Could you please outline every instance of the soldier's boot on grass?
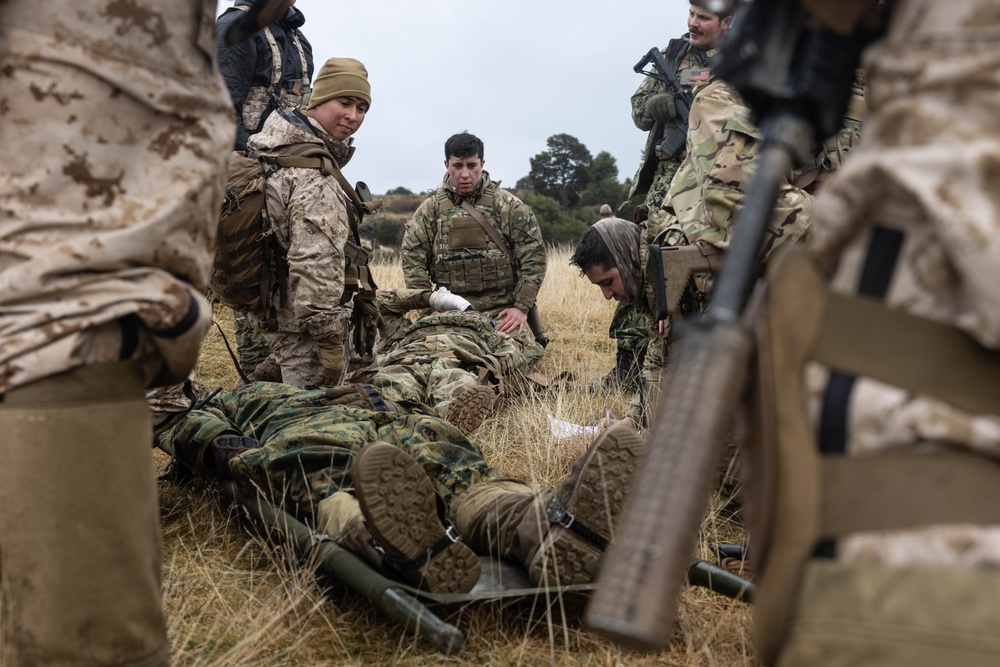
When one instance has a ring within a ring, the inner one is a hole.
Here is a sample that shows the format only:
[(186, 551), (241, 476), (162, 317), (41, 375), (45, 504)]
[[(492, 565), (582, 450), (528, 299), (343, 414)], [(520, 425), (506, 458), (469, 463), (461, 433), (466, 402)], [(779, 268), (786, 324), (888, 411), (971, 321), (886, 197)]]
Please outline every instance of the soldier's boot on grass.
[(496, 392), (490, 385), (477, 385), (466, 390), (457, 396), (445, 407), (442, 418), (458, 427), (464, 434), (469, 435), (477, 429), (488, 416), (492, 413), (498, 398)]
[(521, 563), (527, 570), (531, 581), (537, 586), (564, 586), (591, 582), (596, 575), (600, 561), (614, 534), (614, 529), (630, 487), (638, 459), (644, 449), (644, 443), (633, 430), (617, 425), (603, 432), (574, 464), (572, 471), (556, 488), (535, 493), (526, 483), (514, 480), (496, 480), (475, 485), (453, 503), (456, 527), (473, 549)]
[(464, 593), (470, 591), (479, 579), (481, 570), (478, 557), (460, 538), (454, 527), (443, 523), (439, 512), (438, 499), (433, 483), (419, 463), (399, 448), (385, 443), (374, 443), (364, 447), (354, 460), (353, 475), (355, 489), (360, 507), (377, 548), (381, 549), (386, 562), (399, 572), (408, 583), (432, 593)]

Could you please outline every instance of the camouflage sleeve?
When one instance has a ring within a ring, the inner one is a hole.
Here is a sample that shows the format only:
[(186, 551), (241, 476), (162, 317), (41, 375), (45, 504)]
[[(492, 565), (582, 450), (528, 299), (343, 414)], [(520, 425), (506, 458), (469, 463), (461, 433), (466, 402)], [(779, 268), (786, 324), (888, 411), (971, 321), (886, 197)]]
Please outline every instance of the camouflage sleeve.
[(422, 203), (406, 226), (401, 248), (401, 260), (405, 284), (406, 288), (428, 290), (433, 288), (430, 274), (430, 270), (433, 260), (434, 225), (435, 221), (432, 217), (434, 209), (434, 200), (432, 196)]
[(288, 203), (286, 214), (290, 221), (289, 245), (287, 254), (289, 267), (289, 295), (296, 317), (302, 328), (314, 338), (320, 338), (343, 330), (350, 313), (348, 308), (340, 305), (345, 279), (344, 273), (345, 267), (344, 249), (350, 230), (347, 196), (333, 177), (323, 175), (319, 170), (305, 168), (286, 168), (279, 171)]
[(497, 190), (502, 232), (514, 255), (517, 265), (517, 282), (514, 292), (514, 306), (526, 313), (533, 306), (546, 272), (546, 251), (538, 224), (531, 208), (515, 196), (504, 190)]
[(643, 81), (631, 98), (632, 119), (637, 128), (643, 131), (650, 131), (655, 126), (655, 121), (645, 112), (646, 102), (652, 96), (659, 93), (665, 92), (665, 85), (662, 83), (650, 77), (643, 75)]
[[(686, 158), (671, 184), (669, 199), (689, 243), (704, 241), (722, 248), (727, 247), (731, 238), (733, 222), (746, 194), (755, 169), (760, 132), (750, 121), (749, 111), (736, 91), (722, 81), (714, 81), (697, 94), (691, 110)], [(765, 257), (775, 247), (802, 237), (807, 227), (806, 209), (812, 199), (811, 195), (786, 180), (780, 187), (764, 252)]]
[(206, 463), (207, 450), (216, 437), (227, 431), (240, 431), (236, 424), (229, 418), (225, 400), (229, 395), (224, 392), (211, 400), (203, 409), (192, 411), (184, 416), (175, 424), (159, 436), (158, 442), (161, 449), (173, 452), (178, 461), (188, 468), (209, 475), (215, 475), (215, 470)]

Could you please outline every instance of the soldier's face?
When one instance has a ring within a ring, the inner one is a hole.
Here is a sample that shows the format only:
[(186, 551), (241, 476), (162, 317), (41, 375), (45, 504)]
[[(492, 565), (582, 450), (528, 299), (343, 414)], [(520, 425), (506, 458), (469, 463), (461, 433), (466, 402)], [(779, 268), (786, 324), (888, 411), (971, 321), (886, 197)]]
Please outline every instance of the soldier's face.
[(692, 4), (689, 10), (687, 23), (689, 34), (689, 41), (692, 47), (708, 49), (715, 47), (722, 34), (731, 22), (732, 16), (721, 20), (719, 15), (709, 12)]
[(453, 183), (461, 194), (468, 194), (472, 192), (478, 182), (483, 170), (485, 162), (476, 155), (465, 157), (450, 156), (445, 162), (446, 169)]
[(619, 302), (629, 302), (630, 300), (625, 291), (623, 282), (618, 267), (611, 267), (601, 264), (595, 264), (588, 267), (583, 271), (586, 276), (592, 283), (600, 288), (605, 299), (613, 299)]
[(345, 141), (357, 131), (363, 122), (369, 107), (368, 103), (358, 98), (352, 97), (339, 97), (327, 101), (309, 111), (331, 136), (341, 141)]

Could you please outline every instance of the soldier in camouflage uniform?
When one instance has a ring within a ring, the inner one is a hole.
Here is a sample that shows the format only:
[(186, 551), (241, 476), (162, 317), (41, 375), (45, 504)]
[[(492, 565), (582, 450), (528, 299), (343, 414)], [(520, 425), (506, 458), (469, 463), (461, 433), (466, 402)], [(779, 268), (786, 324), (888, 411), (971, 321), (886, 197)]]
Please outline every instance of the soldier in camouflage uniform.
[[(636, 292), (618, 295), (605, 290), (605, 297), (636, 303), (649, 318), (648, 346), (643, 373), (643, 396), (636, 395), (627, 420), (636, 424), (650, 421), (659, 395), (661, 373), (666, 363), (670, 331), (669, 322), (654, 322), (654, 288), (647, 274), (649, 242), (664, 246), (704, 244), (722, 249), (728, 247), (734, 218), (755, 170), (760, 131), (750, 122), (749, 112), (739, 95), (725, 82), (711, 78), (698, 86), (690, 114), (686, 156), (672, 182), (664, 208), (652, 213), (645, 232), (646, 240), (638, 243), (639, 279), (635, 281)], [(808, 210), (812, 197), (796, 174), (791, 174), (779, 190), (778, 201), (773, 213), (770, 233), (761, 252), (762, 263), (781, 245), (799, 242), (808, 231)], [(608, 273), (615, 265), (604, 266), (584, 253), (573, 260), (595, 285), (608, 281)], [(711, 274), (696, 274), (694, 284), (697, 308), (704, 307), (711, 285)], [(608, 227), (605, 235), (635, 236), (624, 224)]]
[[(300, 30), (306, 19), (298, 8), (289, 7), (284, 16), (245, 41), (230, 45), (225, 42), (226, 31), (251, 7), (251, 0), (237, 0), (233, 7), (227, 10), (217, 19), (217, 39), (219, 66), (235, 110), (236, 132), (235, 150), (245, 151), (250, 137), (261, 129), (268, 116), (274, 111), (297, 108), (308, 99), (314, 66), (311, 44)], [(248, 317), (240, 312), (234, 311), (235, 336), (240, 367), (249, 376), (270, 355), (267, 342), (262, 333), (254, 329)], [(273, 360), (259, 369), (262, 374), (274, 365)]]
[[(672, 179), (684, 159), (685, 147), (682, 141), (676, 151), (668, 155), (665, 151), (675, 133), (680, 132), (683, 121), (677, 114), (675, 92), (664, 83), (647, 76), (631, 98), (632, 120), (639, 129), (648, 132), (647, 144), (626, 203), (620, 213), (630, 217), (636, 204), (643, 203), (652, 211), (662, 206)], [(731, 23), (732, 15), (728, 13), (715, 14), (692, 4), (689, 9), (688, 22), (689, 32), (680, 38), (671, 40), (662, 52), (665, 60), (683, 90), (690, 94), (695, 83), (706, 80), (710, 70), (710, 59), (716, 50), (716, 44)], [(616, 366), (602, 382), (607, 387), (619, 385), (635, 392), (648, 347), (648, 318), (632, 304), (623, 302), (618, 305), (609, 330), (609, 337), (616, 340)]]
[[(896, 0), (887, 35), (864, 54), (871, 114), (865, 123), (865, 136), (841, 171), (824, 186), (815, 203), (809, 245), (836, 292), (862, 294), (900, 310), (961, 329), (976, 342), (971, 344), (995, 359), (1000, 349), (1000, 220), (995, 172), (1000, 160), (1000, 20), (995, 3), (963, 0), (944, 5), (930, 0)], [(1000, 528), (995, 521), (962, 518), (967, 508), (932, 526), (848, 533), (817, 548), (788, 592), (792, 609), (788, 619), (757, 619), (760, 626), (781, 623), (782, 643), (770, 657), (778, 665), (995, 665), (1000, 659), (995, 629), (1000, 621), (996, 601), (1000, 593)], [(933, 469), (965, 455), (979, 471), (993, 471), (1000, 456), (1000, 417), (996, 408), (989, 413), (969, 411), (916, 392), (860, 376), (829, 377), (819, 368), (809, 368), (807, 374), (812, 414), (824, 452), (844, 459), (896, 457), (927, 460)], [(832, 4), (810, 0), (802, 3), (833, 29), (848, 32), (877, 8), (874, 0)], [(931, 504), (954, 507), (951, 487), (963, 487), (966, 477), (939, 472), (929, 483), (912, 482), (918, 494), (942, 496)], [(997, 507), (995, 482), (974, 501), (976, 506)], [(774, 572), (760, 587), (764, 589), (797, 573)], [(857, 486), (869, 491), (877, 485), (873, 477)], [(987, 384), (1000, 385), (996, 372)]]
[[(423, 202), (407, 225), (401, 251), (406, 288), (429, 290), (436, 286), (443, 286), (469, 300), (477, 311), (488, 313), (496, 320), (498, 330), (516, 336), (531, 337), (530, 330), (525, 331), (528, 313), (534, 304), (546, 270), (546, 252), (537, 222), (530, 208), (513, 195), (499, 187), (484, 170), (484, 149), (482, 141), (469, 133), (460, 133), (449, 138), (445, 144), (445, 164), (447, 171), (441, 188)], [(465, 206), (476, 210), (494, 230), (512, 256), (499, 247)]]
[(204, 296), (211, 264), (224, 163), (233, 143), (232, 109), (215, 63), (215, 2), (142, 0), (125, 3), (109, 0), (43, 3), (9, 0), (0, 4), (0, 108), (4, 109), (0, 132), (5, 150), (0, 179), (0, 500), (0, 535), (3, 633), (0, 663), (9, 667), (61, 665), (169, 665), (166, 626), (161, 607), (158, 507), (153, 461), (148, 451), (150, 425), (142, 388), (181, 381), (194, 364), (212, 315)]
[[(635, 433), (622, 429), (598, 437), (561, 485), (538, 493), (524, 482), (506, 478), (487, 464), (477, 446), (451, 424), (435, 416), (394, 411), (370, 385), (347, 385), (335, 388), (303, 390), (277, 383), (256, 382), (215, 396), (199, 409), (177, 413), (156, 443), (186, 467), (203, 476), (232, 477), (242, 493), (252, 498), (259, 493), (376, 566), (394, 572), (410, 583), (434, 592), (468, 592), (479, 578), (480, 568), (476, 553), (508, 558), (525, 566), (533, 582), (548, 585), (580, 583), (592, 580), (599, 560), (610, 539), (642, 445)], [(562, 525), (548, 520), (564, 512)], [(174, 411), (167, 400), (156, 404)], [(153, 417), (160, 423), (167, 421), (162, 413)], [(446, 514), (455, 525), (445, 524)]]
[[(282, 299), (277, 312), (277, 331), (265, 333), (272, 352), (281, 369), (282, 382), (296, 386), (332, 386), (338, 384), (349, 365), (370, 352), (374, 337), (368, 333), (369, 321), (355, 319), (362, 301), (355, 293), (366, 285), (346, 283), (345, 276), (368, 276), (367, 254), (356, 242), (359, 213), (352, 199), (335, 176), (309, 167), (283, 167), (267, 175), (265, 192), (268, 216), (279, 245), (287, 250), (288, 274), (281, 285)], [(372, 98), (364, 64), (349, 58), (331, 58), (321, 68), (308, 104), (303, 110), (292, 109), (272, 114), (248, 145), (251, 150), (272, 154), (292, 144), (313, 144), (328, 151), (342, 168), (354, 153), (351, 138), (363, 122)], [(264, 330), (265, 324), (254, 314), (256, 327)]]
[[(641, 164), (634, 178), (629, 197), (632, 209), (637, 203), (645, 203), (651, 211), (657, 209), (662, 205), (674, 174), (684, 159), (684, 146), (670, 156), (664, 153), (662, 146), (683, 121), (677, 116), (676, 93), (664, 83), (651, 77), (646, 77), (631, 98), (632, 118), (637, 128), (649, 133)], [(716, 51), (716, 44), (733, 20), (730, 13), (715, 14), (693, 4), (689, 7), (688, 24), (689, 32), (679, 38), (671, 40), (662, 52), (665, 60), (683, 90), (690, 94), (694, 83), (706, 80), (710, 69), (710, 58)], [(622, 211), (630, 217), (631, 211)]]
[[(475, 430), (489, 413), (498, 398), (519, 392), (531, 364), (543, 356), (543, 348), (530, 337), (509, 335), (498, 330), (490, 315), (471, 310), (454, 310), (426, 315), (399, 329), (383, 341), (372, 368), (360, 376), (378, 389), (385, 399), (402, 406), (422, 405), (432, 407), (439, 415), (458, 426), (467, 434)], [(381, 309), (393, 311), (419, 309), (429, 304), (424, 290), (384, 290), (379, 292)], [(436, 312), (445, 310), (437, 305)]]

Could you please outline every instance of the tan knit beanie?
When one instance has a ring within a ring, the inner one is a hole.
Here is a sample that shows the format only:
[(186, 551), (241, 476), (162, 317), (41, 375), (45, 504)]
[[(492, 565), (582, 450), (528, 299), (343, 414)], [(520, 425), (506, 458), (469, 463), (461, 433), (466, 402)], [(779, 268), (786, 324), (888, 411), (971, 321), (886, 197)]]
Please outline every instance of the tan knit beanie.
[(351, 58), (331, 58), (324, 63), (314, 81), (310, 98), (305, 108), (312, 109), (329, 100), (340, 97), (356, 97), (371, 105), (371, 89), (367, 78), (368, 72), (364, 65), (358, 60)]

